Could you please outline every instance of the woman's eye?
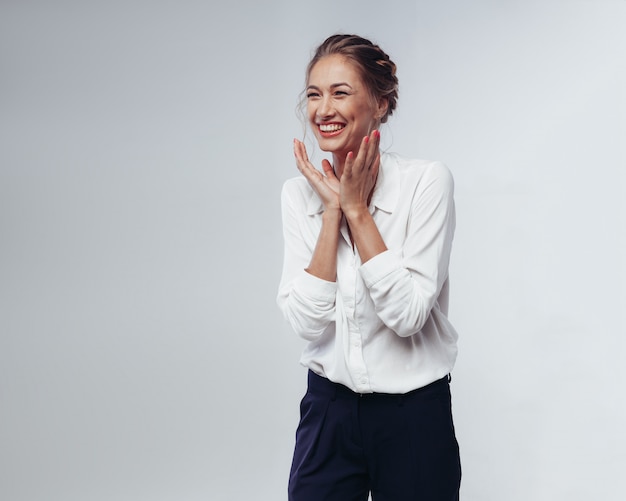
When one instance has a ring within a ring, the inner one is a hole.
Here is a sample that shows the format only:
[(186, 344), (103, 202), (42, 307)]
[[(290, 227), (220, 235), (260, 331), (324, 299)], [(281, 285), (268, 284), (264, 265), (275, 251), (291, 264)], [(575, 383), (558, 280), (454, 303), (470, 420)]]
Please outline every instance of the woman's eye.
[(306, 97), (309, 99), (317, 97), (319, 97), (319, 94), (314, 92), (309, 92)]
[(349, 94), (345, 91), (337, 91), (336, 90), (335, 95), (340, 96), (344, 96)]

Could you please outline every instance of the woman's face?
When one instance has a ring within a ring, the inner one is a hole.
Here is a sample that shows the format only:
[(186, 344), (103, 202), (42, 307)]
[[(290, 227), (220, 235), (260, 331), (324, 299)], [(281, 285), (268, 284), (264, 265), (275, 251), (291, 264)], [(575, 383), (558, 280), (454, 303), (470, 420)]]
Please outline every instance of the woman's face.
[(309, 122), (321, 149), (343, 157), (351, 150), (356, 154), (363, 138), (377, 127), (386, 106), (386, 102), (376, 103), (363, 82), (353, 62), (341, 55), (333, 54), (322, 58), (313, 67), (310, 72), (307, 89), (307, 113)]

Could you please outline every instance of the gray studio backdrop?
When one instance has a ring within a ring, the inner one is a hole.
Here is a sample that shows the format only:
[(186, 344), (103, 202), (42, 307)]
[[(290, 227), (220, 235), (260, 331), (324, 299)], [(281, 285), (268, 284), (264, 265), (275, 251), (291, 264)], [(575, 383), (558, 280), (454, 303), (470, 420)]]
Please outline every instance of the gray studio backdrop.
[(282, 181), (297, 174), (292, 157), (292, 138), (304, 135), (295, 109), (311, 49), (332, 32), (357, 32), (378, 41), (397, 61), (401, 89), (398, 114), (382, 131), (384, 148), (412, 156), (443, 160), (456, 178), (458, 227), (453, 257), (451, 316), (460, 334), (460, 354), (453, 378), (454, 408), (464, 467), (462, 498), (468, 501), (622, 500), (626, 494), (625, 312), (626, 24), (625, 0), (466, 1), (172, 2), (1, 1), (0, 6), (0, 499), (11, 501), (276, 501), (286, 499), (285, 488), (305, 371), (297, 363), (302, 343), (291, 333), (274, 305), (282, 258), (279, 197)]

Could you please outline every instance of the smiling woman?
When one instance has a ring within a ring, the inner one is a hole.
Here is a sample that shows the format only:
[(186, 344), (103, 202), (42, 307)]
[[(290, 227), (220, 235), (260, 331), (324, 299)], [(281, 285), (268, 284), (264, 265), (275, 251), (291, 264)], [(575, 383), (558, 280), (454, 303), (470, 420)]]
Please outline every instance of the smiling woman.
[(356, 500), (395, 501), (422, 499), (457, 500), (460, 481), (460, 459), (451, 413), (449, 375), (455, 363), (457, 334), (447, 317), (448, 295), (448, 267), (455, 224), (452, 176), (441, 162), (409, 159), (390, 153), (381, 154), (379, 129), (396, 107), (398, 83), (393, 62), (376, 44), (355, 35), (336, 35), (327, 39), (318, 49), (307, 69), (306, 96), (307, 119), (321, 149), (332, 154), (332, 163), (324, 159), (321, 171), (312, 166), (303, 143), (294, 139), (295, 161), (302, 176), (285, 182), (282, 195), (283, 222), (285, 245), (283, 272), (277, 302), (295, 332), (308, 341), (300, 361), (309, 370), (307, 391), (302, 403), (289, 484), (290, 501)]
[(319, 60), (311, 69), (307, 89), (307, 115), (320, 147), (324, 151), (333, 152), (334, 162), (337, 176), (340, 177), (343, 170), (343, 160), (350, 151), (358, 151), (360, 140), (379, 127), (381, 117), (385, 115), (388, 106), (386, 98), (372, 96), (362, 79), (355, 63), (340, 54), (332, 54)]

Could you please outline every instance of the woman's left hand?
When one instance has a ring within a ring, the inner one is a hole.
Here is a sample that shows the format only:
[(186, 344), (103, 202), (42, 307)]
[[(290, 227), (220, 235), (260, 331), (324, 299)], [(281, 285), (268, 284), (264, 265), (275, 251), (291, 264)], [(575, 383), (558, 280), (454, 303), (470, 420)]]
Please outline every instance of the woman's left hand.
[(370, 135), (363, 138), (356, 157), (353, 152), (348, 152), (340, 182), (340, 203), (342, 210), (347, 217), (352, 212), (367, 211), (372, 193), (376, 182), (380, 161), (380, 154), (379, 150), (380, 138), (380, 131), (374, 130)]

